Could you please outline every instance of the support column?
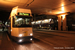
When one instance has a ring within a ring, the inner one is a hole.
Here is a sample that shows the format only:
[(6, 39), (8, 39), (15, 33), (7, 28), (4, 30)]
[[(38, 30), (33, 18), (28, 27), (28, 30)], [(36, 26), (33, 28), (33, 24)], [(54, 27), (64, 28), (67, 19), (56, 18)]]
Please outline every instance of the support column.
[[(58, 20), (58, 30), (61, 30), (61, 29), (61, 25), (63, 29), (62, 30), (65, 31), (66, 31), (66, 15), (69, 13), (63, 13), (61, 14), (57, 14)], [(62, 24), (61, 22), (62, 20)]]
[(63, 31), (66, 31), (66, 15), (64, 15), (63, 20)]
[(62, 31), (61, 30), (61, 16), (59, 14), (58, 19), (58, 30)]

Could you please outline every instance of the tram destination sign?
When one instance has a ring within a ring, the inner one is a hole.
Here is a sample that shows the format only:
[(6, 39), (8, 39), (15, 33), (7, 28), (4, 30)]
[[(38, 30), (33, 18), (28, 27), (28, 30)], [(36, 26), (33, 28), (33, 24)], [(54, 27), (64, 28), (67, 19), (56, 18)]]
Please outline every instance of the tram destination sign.
[(30, 16), (30, 14), (29, 13), (25, 13), (19, 12), (18, 15)]

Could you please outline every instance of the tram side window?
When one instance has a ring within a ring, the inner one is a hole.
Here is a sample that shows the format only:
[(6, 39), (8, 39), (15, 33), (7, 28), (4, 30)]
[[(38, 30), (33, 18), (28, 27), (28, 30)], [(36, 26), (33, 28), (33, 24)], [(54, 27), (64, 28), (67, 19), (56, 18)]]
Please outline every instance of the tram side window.
[(14, 17), (13, 27), (31, 27), (31, 18), (26, 18), (28, 17), (24, 18), (17, 18), (15, 19)]

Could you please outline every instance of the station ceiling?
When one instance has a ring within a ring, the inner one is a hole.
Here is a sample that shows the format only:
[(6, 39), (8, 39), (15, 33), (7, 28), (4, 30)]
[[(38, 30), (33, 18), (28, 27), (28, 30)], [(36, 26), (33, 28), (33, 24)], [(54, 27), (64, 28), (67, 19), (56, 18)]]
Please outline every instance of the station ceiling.
[(9, 12), (11, 11), (13, 7), (18, 6), (22, 8), (31, 9), (32, 13), (39, 14), (54, 14), (55, 15), (56, 14), (68, 12), (75, 12), (75, 0), (0, 0), (0, 10), (10, 11)]

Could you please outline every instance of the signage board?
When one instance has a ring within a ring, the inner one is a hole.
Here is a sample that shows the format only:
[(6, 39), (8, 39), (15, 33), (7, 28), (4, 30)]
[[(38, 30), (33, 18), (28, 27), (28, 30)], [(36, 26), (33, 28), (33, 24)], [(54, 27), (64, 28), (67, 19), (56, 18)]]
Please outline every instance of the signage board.
[(30, 16), (30, 14), (28, 13), (23, 13), (19, 12), (18, 15)]

